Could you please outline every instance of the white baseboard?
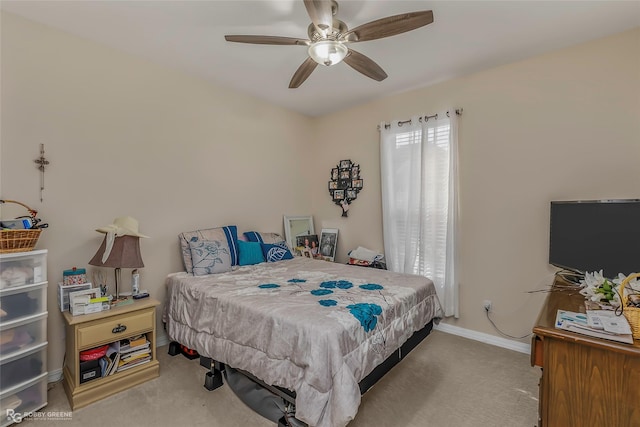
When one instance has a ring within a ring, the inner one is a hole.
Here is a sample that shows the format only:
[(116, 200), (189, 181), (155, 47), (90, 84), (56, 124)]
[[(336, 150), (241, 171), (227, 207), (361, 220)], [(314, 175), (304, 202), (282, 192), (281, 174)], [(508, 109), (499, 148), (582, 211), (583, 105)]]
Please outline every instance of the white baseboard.
[(61, 369), (56, 369), (58, 370), (50, 371), (48, 373), (48, 378), (47, 382), (49, 383), (53, 383), (57, 382), (61, 380), (63, 375), (63, 370)]
[(164, 331), (156, 330), (156, 347), (160, 347), (169, 344), (169, 339), (165, 332)]
[(528, 344), (504, 338), (459, 327), (442, 322), (433, 328), (442, 332), (443, 332), (482, 342), (488, 344), (527, 354), (530, 354), (531, 348), (530, 344)]

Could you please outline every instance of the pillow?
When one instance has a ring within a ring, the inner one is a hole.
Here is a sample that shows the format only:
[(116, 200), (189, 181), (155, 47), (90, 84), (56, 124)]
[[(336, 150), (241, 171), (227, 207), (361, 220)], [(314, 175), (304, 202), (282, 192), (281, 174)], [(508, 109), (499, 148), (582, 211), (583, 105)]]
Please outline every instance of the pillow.
[(280, 242), (275, 244), (261, 244), (262, 251), (267, 262), (275, 262), (284, 260), (289, 259), (293, 259), (293, 257), (287, 246), (285, 242)]
[(251, 242), (257, 242), (271, 244), (282, 242), (285, 240), (280, 234), (276, 233), (265, 233), (253, 231), (243, 233), (247, 240)]
[(265, 262), (265, 259), (262, 250), (260, 242), (249, 242), (238, 240), (239, 260), (239, 265), (251, 265), (260, 263)]
[(237, 234), (237, 227), (235, 226), (229, 226), (214, 228), (186, 232), (179, 234), (179, 237), (185, 269), (188, 273), (192, 273), (193, 267), (189, 242), (195, 242), (200, 240), (215, 241), (224, 241), (226, 240), (230, 253), (232, 265), (238, 265)]
[(231, 270), (232, 265), (229, 247), (226, 241), (214, 240), (216, 241), (198, 240), (196, 241), (190, 241), (189, 244), (193, 266), (193, 274), (197, 276), (227, 272)]

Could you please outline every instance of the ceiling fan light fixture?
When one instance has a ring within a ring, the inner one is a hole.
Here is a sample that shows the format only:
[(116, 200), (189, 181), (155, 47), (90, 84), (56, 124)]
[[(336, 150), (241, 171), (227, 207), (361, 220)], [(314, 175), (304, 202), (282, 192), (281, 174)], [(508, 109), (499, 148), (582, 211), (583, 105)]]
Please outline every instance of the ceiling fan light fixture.
[(343, 60), (346, 56), (348, 52), (348, 48), (341, 42), (332, 40), (322, 40), (311, 44), (308, 50), (309, 55), (313, 60), (319, 64), (327, 66), (335, 65)]

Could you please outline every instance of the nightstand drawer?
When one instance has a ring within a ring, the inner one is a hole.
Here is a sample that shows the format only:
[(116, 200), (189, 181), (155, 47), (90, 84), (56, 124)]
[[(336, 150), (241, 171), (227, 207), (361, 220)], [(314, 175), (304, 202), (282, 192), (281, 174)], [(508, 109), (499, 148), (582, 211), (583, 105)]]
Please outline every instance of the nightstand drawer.
[(152, 330), (154, 327), (154, 311), (152, 309), (142, 312), (134, 312), (120, 315), (97, 321), (92, 322), (78, 328), (77, 343), (78, 349), (95, 346), (97, 343), (106, 342), (112, 342), (121, 338)]

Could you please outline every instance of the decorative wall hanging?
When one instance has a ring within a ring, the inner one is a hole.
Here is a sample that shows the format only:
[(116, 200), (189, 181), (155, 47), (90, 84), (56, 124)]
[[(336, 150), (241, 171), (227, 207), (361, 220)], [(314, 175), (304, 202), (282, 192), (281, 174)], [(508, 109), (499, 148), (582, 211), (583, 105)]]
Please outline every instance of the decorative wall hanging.
[(44, 149), (44, 144), (40, 144), (40, 158), (33, 161), (38, 164), (38, 168), (41, 172), (40, 183), (40, 201), (43, 202), (44, 181), (45, 167), (51, 163), (44, 157), (45, 152)]
[(356, 199), (358, 194), (363, 188), (363, 180), (360, 176), (360, 166), (348, 160), (341, 160), (337, 166), (331, 169), (331, 179), (328, 183), (328, 189), (334, 203), (342, 208), (342, 216), (347, 218), (349, 206), (352, 201)]

